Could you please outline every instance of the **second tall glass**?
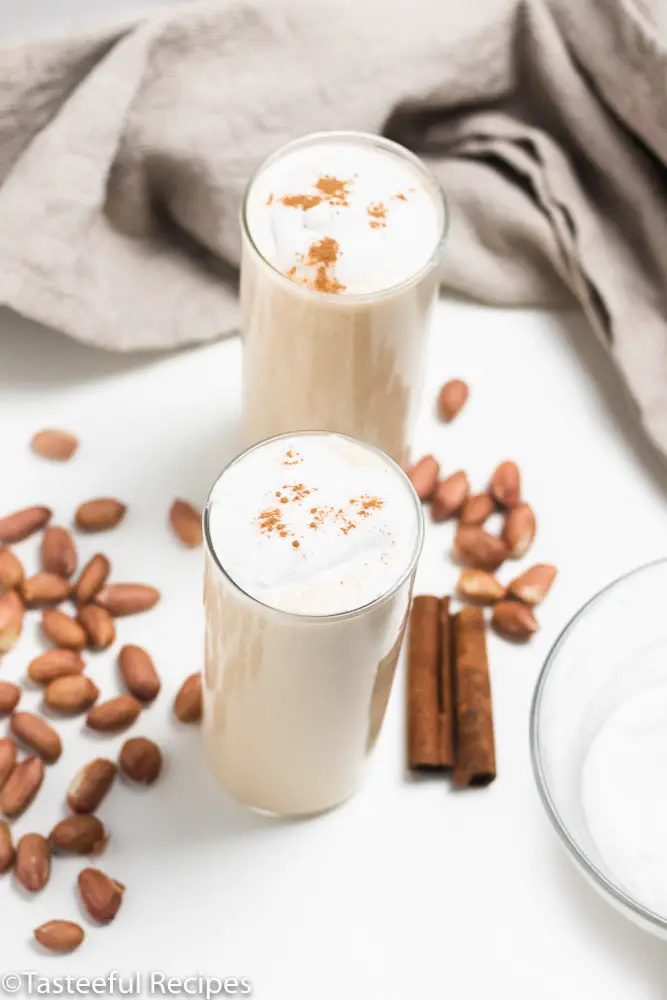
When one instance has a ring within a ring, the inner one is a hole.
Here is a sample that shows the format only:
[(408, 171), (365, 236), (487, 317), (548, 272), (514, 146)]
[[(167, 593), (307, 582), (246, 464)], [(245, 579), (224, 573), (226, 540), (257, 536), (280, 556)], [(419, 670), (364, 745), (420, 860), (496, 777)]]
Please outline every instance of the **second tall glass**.
[[(447, 224), (444, 197), (435, 179), (415, 156), (391, 141), (367, 134), (330, 132), (308, 136), (279, 150), (260, 168), (248, 187), (242, 213), (243, 248), (241, 289), (244, 345), (244, 438), (247, 446), (276, 434), (307, 429), (334, 431), (354, 436), (383, 450), (400, 464), (406, 465), (423, 381), (426, 335), (438, 284), (437, 266)], [(289, 238), (304, 249), (294, 257), (299, 266), (289, 266), (291, 258), (267, 252), (268, 244), (274, 249), (269, 215), (274, 203), (273, 181), (286, 181), (284, 166), (298, 159), (312, 163), (312, 184), (303, 192), (281, 198), (295, 210), (283, 223)], [(377, 253), (378, 265), (371, 291), (357, 291), (360, 285), (339, 280), (340, 268), (354, 279), (356, 271), (368, 272), (368, 253)], [(343, 222), (355, 195), (357, 217), (365, 219), (364, 229), (348, 230), (346, 244), (327, 235)], [(379, 171), (377, 190), (387, 189), (387, 177), (406, 182), (390, 199), (361, 201), (367, 191), (372, 195), (373, 169)], [(363, 173), (340, 178), (340, 163), (353, 164), (358, 160)], [(302, 238), (306, 228), (318, 238), (309, 248)], [(332, 257), (339, 251), (339, 269), (328, 269)]]

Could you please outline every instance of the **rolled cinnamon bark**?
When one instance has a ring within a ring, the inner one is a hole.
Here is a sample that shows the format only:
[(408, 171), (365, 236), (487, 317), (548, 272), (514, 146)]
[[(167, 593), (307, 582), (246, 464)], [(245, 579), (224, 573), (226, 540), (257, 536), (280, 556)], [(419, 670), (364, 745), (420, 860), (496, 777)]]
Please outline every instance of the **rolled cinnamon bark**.
[(439, 764), (445, 770), (451, 770), (455, 765), (456, 760), (455, 741), (455, 719), (452, 664), (453, 656), (452, 619), (450, 613), (450, 597), (445, 597), (440, 601), (439, 612), (440, 625), (439, 682), (438, 688), (439, 700)]
[(468, 607), (460, 611), (454, 618), (454, 650), (453, 665), (456, 742), (456, 762), (453, 773), (454, 784), (464, 786), (486, 786), (496, 778), (496, 768), (491, 693), (488, 666), (484, 615), (481, 608)]
[(440, 730), (438, 681), (440, 646), (440, 599), (434, 596), (421, 595), (414, 598), (411, 613), (408, 642), (408, 676), (407, 723), (408, 765), (412, 770), (432, 770), (440, 767)]

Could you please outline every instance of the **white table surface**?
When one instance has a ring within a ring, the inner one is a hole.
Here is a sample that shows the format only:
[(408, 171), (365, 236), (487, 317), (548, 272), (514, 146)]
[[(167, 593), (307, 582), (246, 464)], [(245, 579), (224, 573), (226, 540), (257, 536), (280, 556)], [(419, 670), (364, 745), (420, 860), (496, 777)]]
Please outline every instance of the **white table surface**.
[[(268, 1000), (402, 1000), (406, 996), (476, 1000), (500, 993), (516, 1000), (658, 1000), (667, 996), (666, 947), (614, 913), (573, 870), (541, 810), (528, 761), (528, 711), (537, 673), (558, 631), (585, 599), (615, 576), (667, 551), (667, 476), (640, 432), (608, 360), (578, 316), (487, 309), (445, 300), (438, 307), (429, 348), (429, 372), (416, 450), (436, 452), (447, 470), (465, 467), (479, 489), (498, 459), (514, 457), (524, 470), (525, 494), (536, 508), (540, 528), (530, 559), (557, 562), (561, 576), (540, 612), (542, 629), (525, 648), (490, 639), (499, 777), (489, 789), (454, 794), (445, 780), (409, 781), (404, 774), (403, 668), (400, 672), (365, 788), (346, 806), (319, 819), (294, 823), (261, 818), (232, 802), (219, 790), (201, 762), (198, 732), (173, 723), (170, 703), (181, 679), (201, 664), (200, 553), (178, 548), (166, 525), (166, 511), (175, 495), (201, 503), (215, 475), (235, 451), (238, 430), (241, 347), (237, 338), (168, 356), (115, 356), (85, 347), (0, 311), (0, 510), (38, 502), (53, 505), (56, 523), (69, 523), (76, 503), (93, 495), (117, 495), (130, 505), (126, 522), (113, 533), (80, 539), (81, 558), (101, 548), (111, 556), (114, 578), (150, 582), (163, 589), (163, 602), (151, 613), (119, 621), (118, 641), (145, 644), (165, 679), (163, 693), (132, 730), (157, 738), (167, 756), (164, 777), (152, 790), (138, 791), (117, 784), (99, 812), (113, 834), (100, 866), (127, 885), (126, 899), (112, 928), (90, 929), (83, 948), (68, 958), (43, 956), (30, 941), (32, 928), (53, 917), (82, 919), (73, 887), (82, 859), (58, 858), (47, 890), (28, 900), (8, 876), (0, 880), (0, 971), (33, 969), (44, 975), (102, 976), (110, 971), (250, 977), (256, 997)], [(48, 830), (62, 813), (66, 785), (81, 764), (96, 754), (113, 754), (124, 738), (93, 738), (76, 719), (58, 724), (66, 747), (34, 805), (16, 825), (17, 833)], [(447, 592), (457, 574), (447, 555), (453, 526), (430, 526), (416, 586), (422, 592)], [(69, 427), (81, 436), (81, 450), (69, 465), (41, 462), (27, 447), (32, 432), (48, 425)], [(456, 423), (443, 427), (433, 417), (433, 398), (441, 381), (459, 375), (471, 383), (470, 403)], [(40, 647), (35, 614), (18, 646), (2, 663), (2, 678), (19, 679)], [(90, 656), (90, 673), (107, 697), (119, 690), (113, 651)], [(36, 569), (36, 545), (29, 541), (19, 547), (29, 569)], [(22, 707), (38, 706), (39, 692), (29, 691)]]

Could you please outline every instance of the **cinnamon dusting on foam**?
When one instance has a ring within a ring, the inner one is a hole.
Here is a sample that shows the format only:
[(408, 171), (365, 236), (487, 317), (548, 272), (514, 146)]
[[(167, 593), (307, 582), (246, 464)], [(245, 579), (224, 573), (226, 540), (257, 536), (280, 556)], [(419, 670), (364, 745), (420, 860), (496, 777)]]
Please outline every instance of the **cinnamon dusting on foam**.
[[(297, 265), (292, 265), (285, 273), (288, 278), (299, 281), (318, 291), (333, 294), (338, 294), (345, 291), (345, 287), (332, 272), (340, 255), (340, 246), (334, 238), (327, 236), (311, 244), (306, 255), (296, 253), (298, 262), (315, 269), (314, 276), (297, 274)], [(302, 193), (283, 196), (280, 200), (283, 205), (290, 208), (297, 208), (305, 212), (325, 202), (338, 207), (349, 207), (349, 187), (355, 180), (343, 180), (326, 175), (319, 178), (312, 186), (319, 192), (315, 194)], [(369, 226), (373, 229), (384, 229), (387, 225), (388, 208), (381, 200), (368, 205)], [(407, 201), (405, 194), (398, 193), (392, 197), (398, 200)], [(273, 203), (273, 193), (270, 193), (266, 205)]]
[[(383, 509), (384, 501), (381, 497), (363, 494), (348, 500), (349, 509), (337, 508), (330, 506), (314, 506), (309, 509), (314, 518), (307, 525), (308, 530), (317, 531), (327, 524), (334, 524), (342, 534), (346, 536), (357, 527), (361, 519), (368, 518)], [(292, 537), (293, 533), (287, 528), (285, 508), (275, 507), (263, 510), (257, 516), (257, 523), (262, 534), (270, 534), (274, 532), (282, 538)], [(281, 505), (293, 503), (301, 504), (312, 493), (317, 491), (317, 487), (309, 488), (303, 482), (292, 484), (283, 484), (281, 489), (275, 491), (275, 496)], [(291, 449), (286, 451), (282, 465), (294, 465), (303, 460), (298, 453)], [(293, 549), (298, 549), (301, 545), (297, 539), (291, 542)], [(380, 529), (381, 534), (391, 537), (390, 532)]]
[(388, 210), (382, 202), (379, 202), (368, 206), (367, 212), (370, 218), (370, 224), (371, 228), (386, 228), (386, 222)]
[[(339, 296), (368, 294), (392, 287), (417, 274), (434, 257), (442, 229), (442, 203), (436, 186), (421, 176), (420, 168), (389, 149), (375, 148), (373, 143), (340, 141), (334, 138), (287, 151), (266, 166), (253, 183), (246, 206), (248, 230), (254, 244), (265, 261), (299, 287)], [(338, 244), (336, 261), (313, 261), (324, 240), (324, 247)]]
[(298, 208), (305, 212), (324, 202), (341, 207), (348, 207), (348, 189), (350, 181), (324, 175), (315, 182), (313, 187), (317, 190), (318, 194), (309, 194), (305, 193), (286, 195), (281, 198), (281, 203), (287, 207)]
[(298, 435), (266, 442), (245, 454), (222, 475), (211, 494), (209, 505), (211, 547), (224, 566), (228, 576), (247, 594), (272, 608), (303, 614), (332, 614), (364, 606), (391, 589), (414, 556), (415, 543), (419, 529), (419, 513), (407, 483), (380, 456), (359, 443), (331, 434)]

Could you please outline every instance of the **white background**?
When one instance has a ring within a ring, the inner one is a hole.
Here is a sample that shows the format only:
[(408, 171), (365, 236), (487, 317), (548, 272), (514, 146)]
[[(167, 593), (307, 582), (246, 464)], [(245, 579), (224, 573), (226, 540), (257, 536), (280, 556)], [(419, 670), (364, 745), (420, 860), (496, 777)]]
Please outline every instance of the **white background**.
[[(557, 633), (586, 598), (618, 574), (667, 552), (667, 474), (639, 430), (612, 367), (579, 316), (499, 311), (445, 301), (439, 305), (430, 343), (429, 373), (416, 452), (435, 451), (448, 472), (464, 467), (479, 490), (499, 459), (514, 457), (524, 470), (525, 494), (538, 511), (539, 533), (530, 559), (557, 562), (561, 575), (540, 613), (542, 629), (526, 648), (490, 639), (499, 777), (491, 788), (456, 794), (441, 780), (413, 781), (404, 775), (403, 670), (398, 680), (365, 790), (345, 807), (317, 820), (294, 823), (260, 818), (225, 798), (201, 764), (198, 734), (171, 719), (171, 699), (181, 679), (201, 666), (200, 553), (181, 549), (166, 528), (166, 511), (175, 495), (202, 503), (213, 478), (237, 448), (241, 346), (236, 338), (171, 356), (113, 356), (87, 348), (0, 311), (0, 511), (35, 502), (53, 506), (56, 523), (68, 523), (78, 502), (94, 495), (116, 495), (130, 505), (127, 520), (115, 533), (80, 540), (81, 559), (101, 548), (111, 556), (115, 580), (141, 580), (161, 587), (164, 600), (151, 614), (119, 622), (119, 642), (141, 642), (151, 651), (164, 679), (163, 694), (132, 730), (158, 739), (167, 757), (164, 777), (154, 789), (138, 791), (118, 783), (100, 811), (112, 837), (99, 865), (128, 886), (125, 901), (113, 927), (94, 929), (79, 910), (74, 885), (82, 860), (58, 858), (47, 890), (29, 899), (8, 876), (0, 880), (0, 971), (32, 969), (48, 975), (100, 976), (111, 970), (250, 977), (259, 1000), (401, 1000), (406, 996), (479, 1000), (499, 994), (518, 1000), (664, 1000), (667, 996), (666, 946), (632, 926), (594, 894), (571, 867), (541, 810), (530, 771), (527, 731), (531, 695), (539, 669)], [(123, 738), (94, 738), (77, 719), (58, 724), (66, 750), (16, 831), (47, 831), (63, 813), (66, 785), (81, 764), (95, 755), (114, 755)], [(23, 0), (0, 7), (1, 36), (118, 16), (129, 3)], [(452, 527), (430, 526), (416, 589), (440, 593), (452, 590), (457, 574), (448, 557)], [(32, 927), (55, 917), (82, 920), (88, 939), (72, 957), (45, 957), (31, 942)], [(66, 426), (81, 435), (82, 448), (72, 464), (55, 466), (33, 457), (27, 445), (33, 431), (49, 425)], [(433, 397), (443, 380), (463, 376), (473, 389), (461, 419), (444, 428), (433, 417)], [(41, 645), (34, 614), (18, 646), (1, 664), (1, 677), (18, 680)], [(89, 672), (107, 696), (119, 690), (114, 652), (91, 655)], [(19, 546), (29, 570), (38, 568), (34, 542)], [(39, 706), (39, 692), (28, 691), (22, 707)]]

